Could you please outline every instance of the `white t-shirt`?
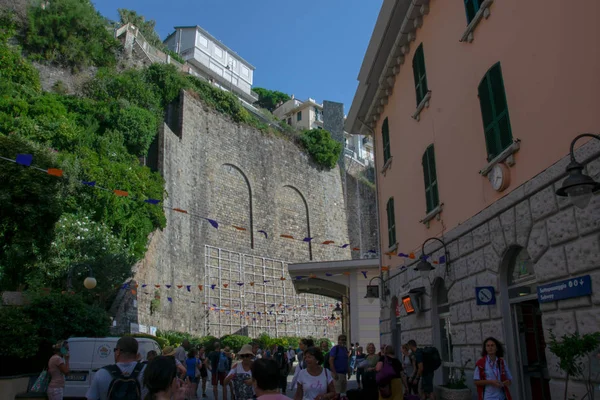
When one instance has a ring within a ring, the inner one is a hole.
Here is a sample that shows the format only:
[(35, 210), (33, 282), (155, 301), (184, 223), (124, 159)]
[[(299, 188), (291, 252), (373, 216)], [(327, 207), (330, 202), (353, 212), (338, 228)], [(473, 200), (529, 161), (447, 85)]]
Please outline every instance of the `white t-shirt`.
[(235, 365), (230, 371), (227, 375), (227, 377), (236, 374), (248, 374), (252, 377), (251, 368), (247, 371), (244, 370), (241, 362), (239, 362), (235, 364)]
[[(90, 386), (86, 394), (86, 398), (89, 400), (107, 400), (108, 391), (112, 378), (111, 374), (106, 369), (100, 368), (94, 375)], [(124, 375), (128, 375), (132, 373), (137, 363), (138, 362), (132, 362), (122, 363), (120, 362), (116, 364), (121, 370)], [(142, 398), (146, 397), (147, 390), (143, 384), (143, 379), (146, 366), (144, 366), (138, 375), (137, 379), (140, 384)]]
[(299, 372), (297, 382), (298, 385), (302, 385), (303, 391), (303, 399), (308, 400), (314, 400), (318, 395), (322, 394), (326, 394), (328, 386), (333, 380), (331, 373), (327, 369), (323, 368), (319, 376), (314, 376), (310, 375), (307, 369), (304, 369)]

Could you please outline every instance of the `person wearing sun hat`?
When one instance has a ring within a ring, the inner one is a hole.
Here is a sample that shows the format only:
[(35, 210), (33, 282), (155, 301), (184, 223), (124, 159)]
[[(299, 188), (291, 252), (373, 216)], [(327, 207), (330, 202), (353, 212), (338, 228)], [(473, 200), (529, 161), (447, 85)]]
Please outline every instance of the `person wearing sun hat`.
[(180, 362), (175, 357), (176, 351), (174, 347), (169, 345), (170, 346), (165, 346), (162, 350), (162, 356), (172, 357), (176, 360), (175, 361), (177, 368), (177, 370), (181, 376), (185, 377), (187, 373), (187, 368)]
[(224, 381), (224, 386), (227, 386), (231, 382), (233, 382), (235, 398), (237, 400), (245, 400), (252, 399), (254, 395), (252, 384), (253, 384), (251, 370), (254, 354), (252, 351), (252, 345), (247, 344), (242, 346), (241, 350), (237, 354), (238, 358), (242, 360), (236, 364), (227, 375)]

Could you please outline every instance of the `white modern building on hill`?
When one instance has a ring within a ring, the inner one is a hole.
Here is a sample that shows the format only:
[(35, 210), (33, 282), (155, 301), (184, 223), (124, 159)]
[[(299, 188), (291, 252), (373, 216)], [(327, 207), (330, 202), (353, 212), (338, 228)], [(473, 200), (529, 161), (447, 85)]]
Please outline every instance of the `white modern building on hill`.
[(193, 67), (192, 74), (204, 77), (223, 89), (231, 91), (247, 102), (251, 104), (258, 100), (258, 95), (252, 91), (253, 78), (255, 67), (241, 57), (202, 28), (198, 26), (178, 26), (173, 33), (168, 36), (164, 42), (167, 47), (180, 55)]

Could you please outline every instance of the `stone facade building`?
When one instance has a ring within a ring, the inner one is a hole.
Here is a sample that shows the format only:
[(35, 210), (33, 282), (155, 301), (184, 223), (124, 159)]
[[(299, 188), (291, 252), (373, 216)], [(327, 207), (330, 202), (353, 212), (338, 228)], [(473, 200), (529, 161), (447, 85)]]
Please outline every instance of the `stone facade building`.
[[(262, 133), (254, 128), (234, 123), (228, 117), (209, 108), (186, 92), (182, 92), (179, 107), (173, 107), (159, 135), (156, 163), (166, 182), (165, 204), (168, 227), (153, 234), (145, 259), (139, 263), (132, 285), (138, 285), (135, 295), (129, 290), (122, 290), (114, 311), (118, 328), (150, 331), (150, 327), (218, 336), (237, 333), (255, 337), (264, 331), (277, 336), (304, 335), (335, 337), (342, 324), (330, 319), (336, 300), (313, 294), (296, 294), (287, 267), (287, 262), (301, 262), (352, 259), (350, 244), (340, 169), (325, 170), (317, 166), (292, 141)], [(336, 243), (321, 244), (329, 239)]]
[[(485, 338), (492, 336), (504, 343), (506, 360), (513, 376), (512, 396), (518, 400), (564, 398), (566, 379), (548, 345), (554, 336), (600, 332), (600, 197), (596, 194), (585, 208), (574, 207), (569, 200), (556, 194), (568, 174), (569, 145), (575, 148), (575, 157), (590, 177), (600, 182), (600, 140), (572, 142), (580, 133), (599, 133), (600, 56), (587, 50), (596, 47), (598, 29), (592, 28), (600, 15), (600, 3), (588, 0), (580, 4), (587, 12), (577, 20), (564, 18), (567, 5), (559, 0), (545, 1), (543, 16), (536, 5), (518, 0), (447, 2), (423, 0), (384, 0), (358, 77), (359, 83), (345, 128), (351, 134), (371, 134), (374, 140), (383, 291), (380, 325), (382, 342), (397, 346), (413, 338), (420, 346), (433, 345), (439, 349), (444, 365), (434, 373), (438, 386), (458, 374), (458, 367), (466, 366), (466, 381), (475, 399), (473, 371)], [(584, 398), (584, 384), (571, 376), (567, 397)], [(598, 360), (583, 360), (597, 389), (600, 380)], [(556, 48), (568, 48), (569, 57), (557, 56)]]

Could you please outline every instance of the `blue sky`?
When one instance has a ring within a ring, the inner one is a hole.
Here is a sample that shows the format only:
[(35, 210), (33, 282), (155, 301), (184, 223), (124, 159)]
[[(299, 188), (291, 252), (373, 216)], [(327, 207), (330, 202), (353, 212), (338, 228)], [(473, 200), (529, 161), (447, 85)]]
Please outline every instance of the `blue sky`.
[(289, 0), (173, 0), (169, 1), (145, 0), (93, 0), (98, 11), (108, 18), (118, 20), (117, 8), (127, 8), (156, 21), (156, 28), (162, 39), (172, 32), (174, 26), (199, 25), (255, 66), (254, 86), (282, 91), (303, 100), (310, 96), (320, 102), (327, 100), (343, 102), (347, 113), (350, 107), (357, 84), (356, 79), (383, 0), (323, 0), (312, 3)]

